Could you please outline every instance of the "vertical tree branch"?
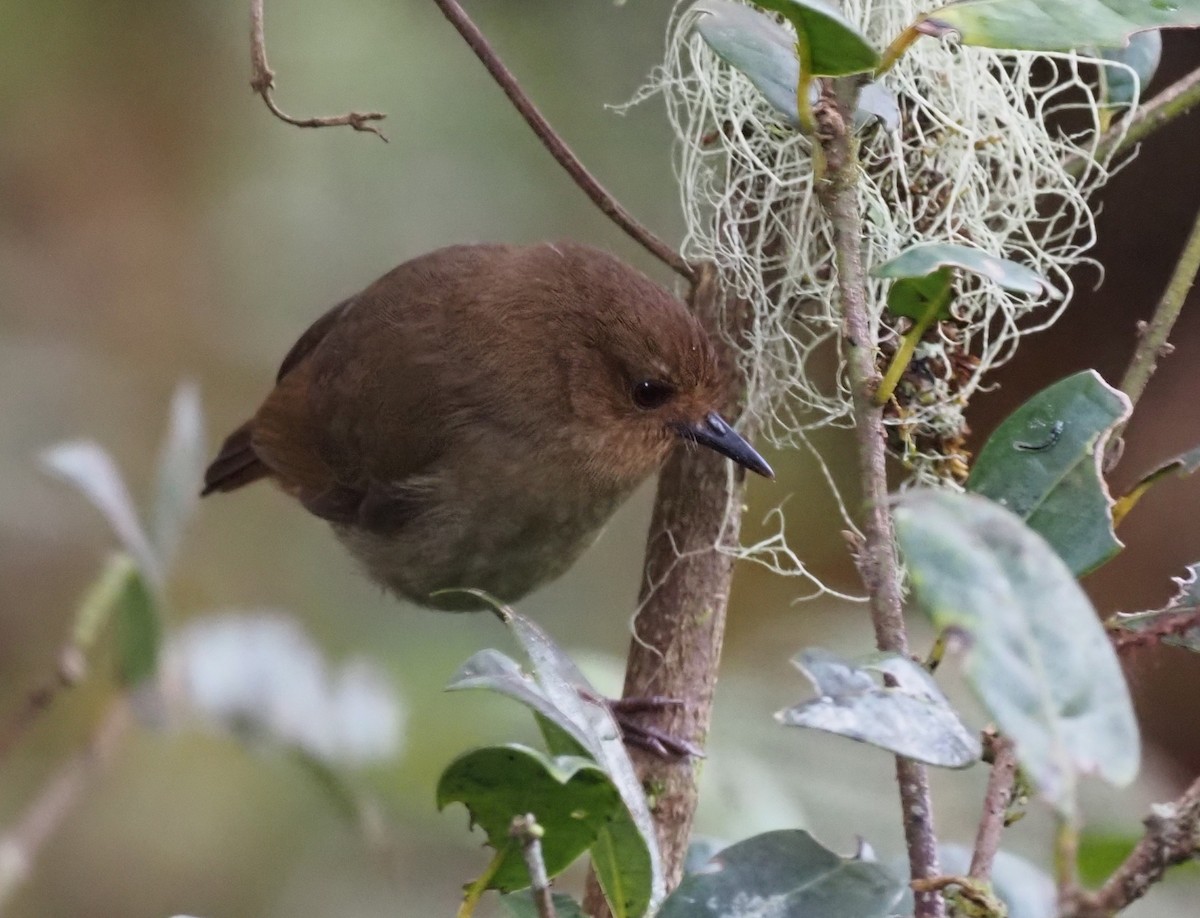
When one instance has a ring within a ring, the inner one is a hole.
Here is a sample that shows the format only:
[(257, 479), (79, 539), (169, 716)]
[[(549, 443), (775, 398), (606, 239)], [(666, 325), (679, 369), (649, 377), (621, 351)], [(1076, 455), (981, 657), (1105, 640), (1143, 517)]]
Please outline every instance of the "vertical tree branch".
[[(826, 173), (818, 182), (818, 194), (832, 225), (847, 364), (852, 390), (858, 459), (864, 511), (863, 540), (856, 561), (868, 594), (878, 649), (906, 654), (909, 646), (902, 612), (901, 578), (888, 492), (885, 432), (882, 409), (873, 398), (880, 379), (876, 366), (876, 346), (870, 325), (866, 278), (862, 262), (862, 221), (856, 189), (858, 165), (850, 130), (852, 106), (829, 100), (819, 119)], [(898, 755), (896, 768), (911, 875), (914, 880), (931, 879), (939, 874), (931, 798), (925, 766)], [(946, 913), (940, 892), (928, 889), (915, 891), (916, 918), (940, 918)]]
[(694, 280), (694, 269), (682, 256), (643, 225), (596, 180), (544, 117), (490, 45), (486, 38), (456, 0), (434, 0), (440, 9), (466, 42), (547, 150), (578, 186), (603, 213), (628, 235), (670, 268), (689, 281)]
[[(639, 723), (703, 749), (708, 734), (733, 570), (732, 548), (738, 543), (742, 510), (743, 473), (732, 472), (728, 461), (707, 449), (677, 449), (661, 472), (644, 565), (644, 577), (628, 660), (624, 689), (625, 698), (667, 697), (681, 700), (684, 704), (659, 706), (639, 714)], [(649, 789), (668, 890), (679, 884), (697, 802), (697, 762), (690, 759), (671, 761), (632, 748), (631, 753), (645, 787)], [(732, 378), (736, 365), (730, 344), (716, 329), (718, 322), (737, 322), (738, 309), (722, 309), (722, 292), (714, 265), (699, 265), (699, 280), (690, 297), (691, 308), (706, 326)], [(584, 907), (589, 915), (608, 915), (597, 884), (591, 881)], [(742, 393), (740, 382), (731, 386), (730, 403), (737, 404)]]
[(1200, 268), (1200, 212), (1198, 212), (1191, 231), (1163, 295), (1150, 321), (1142, 328), (1134, 355), (1122, 381), (1120, 387), (1136, 405), (1156, 368), (1158, 358), (1170, 352), (1168, 339)]

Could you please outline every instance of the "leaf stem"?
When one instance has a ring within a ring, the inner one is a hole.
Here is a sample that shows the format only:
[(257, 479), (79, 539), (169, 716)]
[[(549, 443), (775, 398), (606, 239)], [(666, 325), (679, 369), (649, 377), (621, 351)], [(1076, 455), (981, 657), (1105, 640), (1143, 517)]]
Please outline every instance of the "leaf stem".
[(456, 914), (456, 918), (472, 918), (480, 900), (506, 857), (509, 853), (514, 842), (510, 841), (496, 851), (493, 857), (481, 875), (477, 878), (465, 889), (463, 900)]
[(680, 254), (643, 225), (600, 184), (537, 108), (513, 74), (500, 59), (482, 32), (456, 0), (434, 0), (444, 15), (455, 28), (547, 150), (600, 211), (628, 235), (675, 272), (689, 281), (695, 281), (695, 270)]
[(886, 405), (891, 398), (897, 385), (910, 364), (916, 348), (926, 332), (930, 328), (953, 295), (952, 289), (948, 286), (937, 299), (931, 300), (926, 310), (903, 337), (901, 345), (895, 353), (882, 381), (874, 395), (875, 404), (879, 406)]
[[(902, 612), (900, 568), (888, 495), (883, 414), (873, 397), (879, 377), (875, 366), (877, 347), (871, 328), (866, 276), (861, 257), (863, 228), (856, 187), (859, 167), (849, 129), (856, 91), (851, 81), (838, 80), (840, 117), (829, 118), (818, 132), (825, 146), (826, 174), (817, 191), (832, 226), (848, 369), (853, 395), (853, 408), (865, 518), (863, 527), (864, 541), (856, 561), (869, 598), (878, 649), (908, 654), (908, 641)], [(896, 767), (912, 879), (923, 880), (940, 875), (927, 771), (921, 764), (897, 756)], [(938, 890), (916, 892), (916, 918), (943, 918), (946, 904)]]
[(876, 69), (874, 75), (877, 78), (892, 68), (896, 63), (924, 33), (918, 28), (922, 19), (918, 19), (903, 30), (886, 48)]

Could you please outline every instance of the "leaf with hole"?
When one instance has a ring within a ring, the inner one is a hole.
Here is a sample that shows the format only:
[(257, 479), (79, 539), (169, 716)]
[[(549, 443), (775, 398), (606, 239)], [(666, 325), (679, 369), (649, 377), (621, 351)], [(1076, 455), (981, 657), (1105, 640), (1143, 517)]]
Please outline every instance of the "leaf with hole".
[(1066, 51), (1091, 47), (1108, 48), (1124, 47), (1133, 33), (1150, 29), (1200, 27), (1200, 0), (959, 0), (920, 16), (917, 26), (923, 33), (939, 37), (955, 33), (963, 44), (1009, 50)]
[(685, 876), (656, 918), (760, 918), (768, 915), (783, 918), (888, 918), (908, 885), (877, 862), (854, 858), (845, 858), (819, 844), (809, 833), (799, 830), (782, 830), (761, 834), (723, 849), (695, 873)]
[(866, 37), (838, 10), (820, 0), (754, 0), (757, 6), (782, 14), (796, 29), (796, 46), (801, 60), (808, 60), (812, 76), (842, 76), (874, 70), (879, 62), (879, 54)]
[(545, 833), (540, 843), (548, 876), (557, 876), (594, 843), (599, 829), (622, 807), (620, 794), (601, 768), (588, 759), (575, 756), (549, 757), (536, 750), (515, 744), (477, 749), (458, 757), (444, 770), (437, 787), (437, 803), (439, 810), (454, 802), (465, 804), (473, 822), (484, 830), (493, 849), (506, 853), (487, 887), (508, 892), (528, 887), (531, 882), (518, 843), (508, 835), (513, 818), (532, 813)]
[(513, 660), (493, 649), (477, 653), (458, 672), (446, 689), (489, 689), (516, 699), (534, 711), (550, 749), (557, 754), (581, 754), (591, 757), (605, 771), (619, 791), (625, 807), (600, 830), (591, 853), (597, 875), (616, 918), (635, 918), (657, 907), (666, 893), (653, 824), (641, 785), (608, 706), (567, 655), (536, 624), (504, 607), (496, 607), (530, 661), (533, 673), (527, 676)]
[(979, 760), (982, 751), (977, 736), (965, 727), (933, 679), (920, 665), (898, 654), (884, 654), (853, 663), (821, 648), (809, 648), (792, 661), (813, 684), (819, 697), (776, 713), (775, 718), (782, 724), (816, 729), (868, 743), (921, 762), (946, 768), (965, 768)]
[(895, 510), (897, 537), (907, 566), (914, 598), (938, 630), (960, 634), (967, 645), (963, 663), (965, 676), (1002, 733), (1012, 738), (1020, 763), (1040, 793), (1062, 813), (1075, 812), (1078, 775), (1094, 772), (1112, 784), (1125, 785), (1135, 777), (1140, 759), (1138, 730), (1123, 672), (1095, 610), (1066, 565), (1044, 539), (1009, 510), (979, 495), (914, 489), (898, 500)]
[(967, 481), (968, 490), (992, 499), (1017, 515), (1051, 544), (1075, 575), (1080, 576), (1105, 563), (1123, 547), (1113, 531), (1113, 502), (1102, 475), (1101, 466), (1111, 432), (1128, 417), (1131, 409), (1127, 396), (1107, 384), (1093, 369), (1063, 379), (1033, 396), (1001, 423), (981, 449)]
[(1172, 578), (1178, 587), (1176, 593), (1162, 610), (1137, 613), (1119, 613), (1110, 620), (1112, 627), (1132, 632), (1145, 634), (1170, 645), (1184, 648), (1194, 652), (1200, 652), (1200, 563), (1187, 566), (1184, 576)]

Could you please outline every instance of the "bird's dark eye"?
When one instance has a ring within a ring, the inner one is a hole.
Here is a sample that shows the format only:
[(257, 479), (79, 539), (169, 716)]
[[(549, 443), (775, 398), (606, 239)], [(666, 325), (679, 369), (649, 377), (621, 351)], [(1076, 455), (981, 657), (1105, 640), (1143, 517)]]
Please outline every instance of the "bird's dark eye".
[(664, 382), (652, 380), (645, 380), (635, 384), (632, 391), (632, 397), (635, 404), (638, 408), (646, 410), (656, 409), (666, 403), (675, 393), (674, 387)]

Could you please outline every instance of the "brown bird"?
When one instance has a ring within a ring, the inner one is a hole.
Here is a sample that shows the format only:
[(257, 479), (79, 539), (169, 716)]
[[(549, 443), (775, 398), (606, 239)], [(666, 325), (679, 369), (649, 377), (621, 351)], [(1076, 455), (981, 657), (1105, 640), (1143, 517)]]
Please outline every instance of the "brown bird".
[(770, 466), (717, 413), (723, 390), (714, 352), (699, 324), (672, 294), (608, 254), (575, 243), (531, 246), (467, 245), (444, 248), (406, 262), (319, 318), (285, 356), (273, 390), (254, 416), (231, 434), (206, 472), (203, 494), (230, 491), (269, 476), (313, 514), (326, 520), (375, 581), (420, 605), (456, 610), (480, 607), (477, 598), (450, 590), (473, 587), (510, 602), (563, 573), (589, 544), (622, 500), (662, 462), (680, 439), (712, 448), (752, 471), (772, 477)]

